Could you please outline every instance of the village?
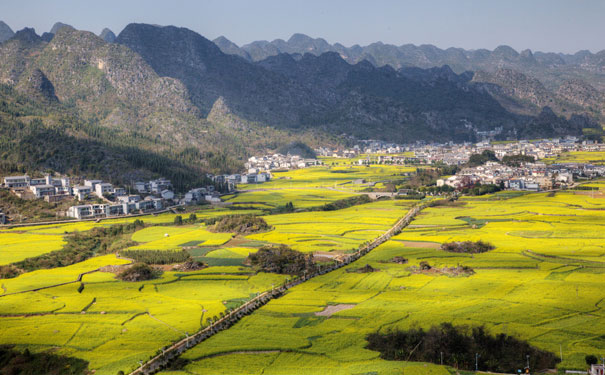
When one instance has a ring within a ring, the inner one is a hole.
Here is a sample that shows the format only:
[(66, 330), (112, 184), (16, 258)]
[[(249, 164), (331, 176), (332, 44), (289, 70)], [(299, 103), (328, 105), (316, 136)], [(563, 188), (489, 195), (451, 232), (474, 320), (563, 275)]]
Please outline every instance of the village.
[[(553, 158), (564, 152), (577, 151), (605, 151), (605, 145), (586, 141), (580, 142), (574, 136), (561, 139), (510, 142), (487, 142), (456, 144), (431, 144), (399, 145), (373, 140), (366, 140), (346, 149), (320, 147), (314, 151), (322, 157), (352, 159), (351, 164), (363, 165), (384, 164), (427, 166), (437, 167), (443, 165), (455, 167), (456, 173), (436, 180), (436, 187), (442, 190), (460, 190), (479, 185), (494, 185), (506, 190), (546, 191), (551, 189), (572, 187), (576, 179), (586, 179), (605, 176), (605, 166), (582, 163), (548, 164), (540, 160), (547, 158)], [(57, 203), (69, 200), (77, 202), (56, 216), (80, 220), (159, 212), (175, 206), (198, 204), (218, 204), (222, 202), (221, 193), (235, 192), (239, 184), (261, 184), (272, 179), (272, 172), (277, 172), (323, 165), (322, 159), (306, 158), (296, 155), (274, 153), (261, 156), (251, 156), (245, 164), (245, 172), (240, 174), (205, 175), (212, 184), (192, 189), (183, 194), (175, 194), (171, 181), (164, 178), (146, 181), (135, 181), (128, 187), (118, 187), (102, 180), (88, 179), (74, 179), (75, 183), (67, 176), (54, 177), (50, 175), (34, 178), (24, 175), (3, 177), (3, 187), (21, 199), (42, 199), (49, 203)], [(472, 156), (481, 154), (487, 151), (496, 157), (480, 165), (472, 166), (467, 165)], [(506, 158), (523, 156), (523, 161), (512, 165), (502, 162)], [(0, 224), (6, 223), (9, 218), (0, 211)]]
[[(177, 205), (214, 203), (221, 202), (220, 193), (211, 185), (190, 190), (181, 199), (175, 195), (171, 181), (163, 178), (147, 181), (136, 181), (128, 189), (114, 186), (110, 183), (93, 179), (85, 179), (74, 185), (69, 177), (62, 177), (56, 178), (50, 175), (40, 178), (33, 178), (27, 175), (19, 176), (6, 176), (3, 180), (3, 187), (19, 198), (27, 200), (36, 199), (42, 199), (48, 203), (57, 203), (65, 201), (73, 201), (78, 204), (69, 206), (66, 210), (57, 212), (57, 216), (80, 220), (159, 212)], [(8, 220), (7, 215), (0, 212), (0, 224), (5, 224)]]

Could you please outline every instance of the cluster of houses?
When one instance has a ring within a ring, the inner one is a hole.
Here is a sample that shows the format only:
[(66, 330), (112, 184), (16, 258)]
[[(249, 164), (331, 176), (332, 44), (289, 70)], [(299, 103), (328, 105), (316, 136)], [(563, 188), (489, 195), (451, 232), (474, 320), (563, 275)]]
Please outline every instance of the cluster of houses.
[(261, 156), (257, 157), (257, 156), (250, 157), (245, 165), (246, 169), (248, 169), (248, 173), (257, 173), (260, 171), (269, 171), (279, 169), (292, 169), (305, 168), (307, 167), (321, 164), (321, 162), (314, 158), (303, 158), (298, 155), (284, 155), (277, 153), (276, 154)]
[(56, 179), (48, 175), (42, 178), (32, 178), (26, 174), (21, 176), (10, 176), (4, 177), (3, 183), (4, 187), (10, 189), (18, 196), (22, 198), (44, 198), (47, 202), (52, 202), (60, 200), (65, 196), (72, 196), (72, 190), (69, 178), (62, 178)]
[(136, 213), (145, 213), (158, 211), (163, 209), (167, 201), (174, 199), (174, 195), (171, 182), (165, 179), (159, 179), (146, 182), (136, 182), (132, 185), (136, 191), (141, 194), (150, 194), (143, 198), (138, 194), (128, 194), (124, 188), (114, 188), (111, 184), (103, 182), (99, 180), (85, 180), (84, 185), (74, 187), (74, 196), (80, 201), (85, 200), (89, 195), (94, 193), (97, 197), (104, 199), (104, 203), (83, 204), (70, 207), (66, 212), (66, 216), (79, 219), (107, 217), (125, 215)]
[(507, 166), (497, 162), (488, 162), (483, 165), (471, 168), (464, 168), (455, 175), (445, 179), (437, 180), (437, 187), (446, 185), (456, 189), (472, 186), (478, 183), (485, 185), (490, 184), (500, 185), (506, 189), (531, 191), (548, 190), (558, 187), (568, 187), (572, 185), (575, 178), (580, 177), (592, 178), (605, 175), (605, 166), (596, 166), (589, 164), (572, 163), (547, 165), (539, 162), (533, 163), (524, 163), (518, 167)]
[(537, 160), (545, 158), (555, 157), (562, 152), (571, 151), (605, 151), (605, 144), (599, 144), (592, 141), (585, 141), (579, 142), (577, 137), (570, 136), (562, 139), (549, 139), (530, 141), (523, 140), (516, 142), (487, 142), (455, 144), (451, 142), (443, 144), (430, 144), (398, 145), (379, 141), (369, 140), (362, 141), (357, 145), (347, 149), (339, 148), (332, 149), (323, 147), (315, 150), (318, 155), (330, 157), (351, 158), (365, 154), (365, 158), (358, 159), (357, 164), (412, 164), (431, 165), (437, 163), (443, 163), (449, 165), (462, 165), (468, 162), (471, 155), (481, 153), (486, 150), (492, 150), (500, 160), (503, 156), (522, 155), (532, 156)]

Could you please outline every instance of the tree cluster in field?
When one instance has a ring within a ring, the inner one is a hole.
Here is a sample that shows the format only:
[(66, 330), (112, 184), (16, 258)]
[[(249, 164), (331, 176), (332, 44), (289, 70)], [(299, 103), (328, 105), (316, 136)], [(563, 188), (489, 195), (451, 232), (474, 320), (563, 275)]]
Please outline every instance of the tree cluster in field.
[(327, 203), (313, 210), (322, 211), (331, 211), (343, 209), (357, 205), (369, 203), (372, 201), (369, 196), (364, 194), (348, 198), (342, 199), (329, 203)]
[(379, 271), (379, 269), (377, 269), (368, 264), (366, 264), (366, 265), (360, 268), (350, 268), (346, 269), (346, 272), (349, 273), (370, 273)]
[(192, 257), (186, 250), (174, 251), (148, 250), (122, 250), (119, 254), (123, 257), (131, 259), (138, 263), (153, 264), (169, 264), (182, 263), (187, 261)]
[(437, 180), (442, 176), (447, 175), (452, 175), (456, 174), (459, 170), (459, 166), (451, 166), (443, 164), (437, 164), (432, 168), (417, 168), (415, 173), (403, 186), (403, 188), (408, 189), (418, 189), (424, 187), (435, 185)]
[(147, 264), (143, 263), (135, 263), (117, 275), (118, 278), (123, 281), (134, 282), (150, 280), (160, 277), (163, 273), (161, 269), (155, 268)]
[(561, 360), (552, 353), (534, 347), (526, 342), (504, 334), (492, 335), (483, 327), (454, 326), (450, 323), (443, 323), (426, 331), (421, 328), (415, 328), (405, 331), (396, 330), (383, 333), (378, 332), (370, 334), (366, 337), (368, 344), (366, 348), (380, 352), (380, 357), (389, 360), (428, 362), (439, 364), (443, 356), (443, 365), (449, 365), (458, 369), (475, 370), (475, 360), (478, 359), (478, 370), (505, 373), (516, 373), (518, 369), (525, 368), (528, 354), (532, 373), (536, 370), (543, 370), (553, 368)]
[(295, 211), (295, 208), (293, 202), (289, 202), (282, 206), (278, 206), (274, 208), (269, 211), (270, 214), (274, 214), (291, 213)]
[[(106, 253), (111, 250), (110, 247), (117, 238), (126, 233), (130, 233), (144, 226), (143, 221), (137, 219), (133, 222), (128, 224), (117, 224), (110, 227), (97, 227), (82, 233), (76, 232), (71, 235), (66, 237), (67, 242), (62, 249), (38, 256), (26, 259), (12, 264), (16, 268), (23, 271), (29, 272), (40, 269), (46, 269), (66, 266), (81, 262), (98, 254)], [(15, 277), (15, 268), (11, 267), (3, 267), (0, 271), (0, 277), (4, 278)]]
[(18, 351), (9, 345), (2, 345), (0, 348), (0, 374), (30, 375), (37, 374), (66, 375), (88, 374), (88, 362), (84, 360), (77, 358), (58, 355), (47, 351), (36, 353), (32, 353), (27, 349), (23, 352)]
[(490, 150), (485, 150), (480, 154), (473, 154), (469, 157), (469, 161), (466, 164), (466, 166), (471, 167), (476, 167), (484, 164), (488, 162), (489, 161), (499, 162), (499, 160), (496, 156), (494, 151)]
[(211, 229), (217, 232), (245, 234), (254, 233), (270, 230), (271, 226), (261, 217), (253, 215), (231, 215), (219, 218)]
[(195, 213), (191, 213), (187, 219), (182, 219), (184, 218), (180, 215), (175, 216), (174, 221), (173, 219), (173, 224), (178, 226), (186, 224), (194, 224), (197, 220), (197, 216)]
[(520, 154), (516, 155), (507, 155), (502, 158), (502, 163), (508, 166), (515, 167), (519, 167), (524, 163), (531, 163), (535, 162), (535, 158), (533, 156), (527, 155), (523, 155)]
[(443, 243), (440, 248), (445, 251), (457, 253), (470, 253), (468, 254), (483, 253), (495, 249), (495, 246), (487, 242), (479, 241), (475, 242), (471, 241), (465, 241), (461, 242), (455, 242)]
[(247, 262), (258, 271), (281, 274), (302, 275), (306, 272), (309, 273), (316, 271), (316, 267), (311, 254), (304, 254), (294, 250), (285, 245), (280, 245), (276, 247), (268, 246), (261, 247), (256, 253), (248, 255)]
[(491, 194), (502, 190), (504, 186), (493, 184), (482, 184), (478, 183), (471, 187), (462, 188), (461, 193), (464, 194), (476, 196), (479, 196), (487, 194)]

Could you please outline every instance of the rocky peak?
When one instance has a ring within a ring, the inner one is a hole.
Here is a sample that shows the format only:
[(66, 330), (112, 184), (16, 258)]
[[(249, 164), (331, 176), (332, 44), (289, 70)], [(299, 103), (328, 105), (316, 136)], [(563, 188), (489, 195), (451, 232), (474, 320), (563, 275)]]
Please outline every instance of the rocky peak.
[(42, 39), (38, 36), (33, 28), (25, 28), (21, 30), (20, 30), (16, 33), (12, 39), (21, 41), (29, 44), (38, 42)]
[(61, 29), (65, 27), (67, 27), (73, 29), (74, 29), (72, 26), (61, 22), (56, 22), (53, 26), (50, 31), (51, 34), (55, 34)]
[(105, 27), (99, 35), (99, 37), (109, 43), (113, 43), (115, 41), (116, 37), (116, 36), (110, 29), (106, 28)]
[(212, 41), (213, 43), (219, 47), (223, 53), (227, 54), (236, 55), (250, 61), (251, 59), (250, 55), (245, 51), (225, 37), (224, 36), (220, 36)]
[(7, 24), (2, 21), (0, 21), (0, 43), (4, 42), (4, 41), (9, 39), (14, 36), (14, 32), (13, 31)]
[(20, 91), (34, 98), (40, 99), (47, 102), (57, 102), (58, 100), (55, 94), (55, 90), (53, 85), (43, 72), (39, 69), (35, 69), (26, 75), (25, 79), (22, 79), (18, 87)]

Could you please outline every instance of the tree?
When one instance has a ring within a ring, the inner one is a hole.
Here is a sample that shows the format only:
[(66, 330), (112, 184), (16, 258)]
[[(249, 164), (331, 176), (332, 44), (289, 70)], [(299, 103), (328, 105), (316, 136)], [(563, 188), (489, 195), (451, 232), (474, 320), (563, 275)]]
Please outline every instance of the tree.
[(189, 216), (188, 221), (191, 223), (195, 223), (197, 220), (197, 215), (195, 213), (191, 213)]
[(174, 219), (174, 224), (177, 225), (183, 225), (183, 220), (181, 215), (177, 215)]
[(586, 364), (590, 366), (598, 363), (598, 358), (594, 355), (586, 355), (585, 358)]

